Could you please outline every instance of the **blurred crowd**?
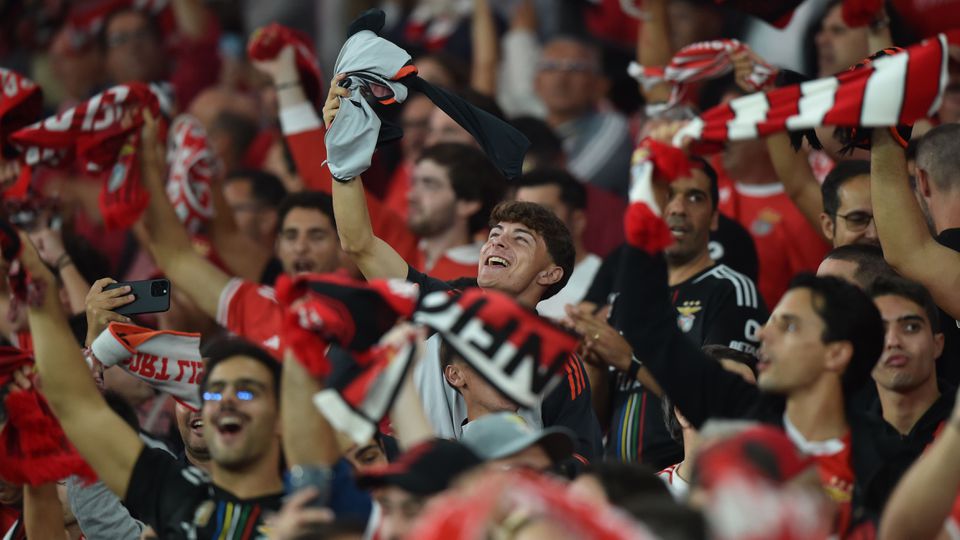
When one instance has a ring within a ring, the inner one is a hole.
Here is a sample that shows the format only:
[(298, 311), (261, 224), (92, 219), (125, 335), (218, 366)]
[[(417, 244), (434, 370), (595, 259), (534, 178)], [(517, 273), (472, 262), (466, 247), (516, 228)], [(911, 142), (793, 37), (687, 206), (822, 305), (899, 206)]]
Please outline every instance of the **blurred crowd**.
[(405, 538), (897, 539), (960, 538), (960, 91), (960, 2), (953, 0), (433, 0), (227, 2), (222, 0), (0, 0), (0, 300), (0, 539)]

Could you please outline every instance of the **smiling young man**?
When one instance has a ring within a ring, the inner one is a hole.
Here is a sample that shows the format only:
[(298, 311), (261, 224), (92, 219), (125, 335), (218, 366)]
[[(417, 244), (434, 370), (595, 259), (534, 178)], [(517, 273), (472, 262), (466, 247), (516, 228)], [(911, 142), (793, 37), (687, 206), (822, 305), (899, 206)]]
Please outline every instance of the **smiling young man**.
[[(238, 340), (228, 340), (211, 347), (204, 377), (201, 383), (203, 435), (211, 456), (210, 478), (200, 470), (182, 463), (164, 451), (147, 448), (134, 430), (109, 408), (97, 389), (81, 353), (72, 336), (56, 294), (55, 279), (29, 244), (25, 246), (21, 260), (37, 283), (48, 283), (40, 304), (31, 306), (28, 315), (34, 335), (44, 337), (36, 341), (35, 361), (51, 406), (70, 440), (108, 488), (123, 500), (133, 516), (154, 528), (161, 538), (212, 538), (218, 536), (249, 539), (266, 537), (260, 529), (265, 513), (280, 509), (283, 486), (280, 475), (279, 364), (260, 348)], [(232, 519), (217, 519), (228, 514)]]
[[(334, 209), (341, 246), (367, 279), (384, 278), (405, 279), (418, 285), (422, 294), (437, 291), (455, 291), (469, 286), (498, 291), (509, 295), (522, 305), (534, 310), (538, 302), (555, 294), (567, 283), (574, 267), (575, 251), (569, 230), (551, 211), (535, 203), (512, 201), (500, 203), (491, 211), (488, 238), (481, 248), (476, 280), (464, 279), (446, 282), (417, 271), (388, 244), (374, 234), (369, 217), (362, 180), (358, 176), (345, 182), (335, 181), (333, 188)], [(561, 384), (544, 397), (539, 408), (521, 410), (520, 414), (536, 427), (561, 425), (569, 428), (578, 435), (576, 452), (588, 460), (599, 455), (601, 435), (599, 425), (591, 407), (590, 387), (585, 378), (583, 364), (577, 357), (571, 357)], [(427, 342), (425, 354), (414, 375), (424, 408), (437, 435), (446, 438), (459, 438), (467, 415), (462, 396), (448, 384), (441, 367), (439, 336), (433, 336)], [(348, 96), (350, 91), (339, 86), (334, 78), (323, 113), (327, 127), (336, 118), (341, 96)]]

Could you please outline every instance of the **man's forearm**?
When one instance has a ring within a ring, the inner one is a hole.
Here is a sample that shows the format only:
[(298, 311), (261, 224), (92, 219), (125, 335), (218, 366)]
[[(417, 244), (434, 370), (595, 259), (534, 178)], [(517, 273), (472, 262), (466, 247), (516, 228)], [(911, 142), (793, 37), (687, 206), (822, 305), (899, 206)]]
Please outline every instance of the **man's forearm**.
[(289, 351), (283, 364), (281, 394), (281, 419), (284, 438), (283, 447), (288, 466), (298, 465), (331, 466), (339, 459), (340, 455), (334, 431), (326, 419), (313, 404), (312, 397), (323, 388)]
[(795, 206), (800, 210), (814, 229), (823, 235), (820, 223), (820, 215), (823, 211), (823, 203), (819, 184), (814, 176), (804, 152), (795, 152), (791, 146), (788, 134), (780, 133), (767, 137), (766, 144), (775, 170), (778, 177)]
[(905, 152), (884, 128), (875, 128), (871, 156), (871, 184), (872, 202), (877, 231), (887, 260), (897, 268), (915, 257), (915, 249), (932, 240), (921, 211), (912, 191), (909, 186)]
[(374, 235), (361, 177), (357, 177), (349, 182), (333, 182), (333, 205), (341, 247), (350, 256), (367, 279), (386, 278), (394, 278), (405, 279), (407, 275), (407, 264), (393, 248)]
[(878, 538), (882, 540), (905, 540), (917, 538), (935, 538), (949, 514), (960, 489), (960, 460), (955, 459), (960, 451), (960, 430), (957, 419), (952, 419), (928, 451), (919, 458), (902, 478), (888, 501), (882, 517)]

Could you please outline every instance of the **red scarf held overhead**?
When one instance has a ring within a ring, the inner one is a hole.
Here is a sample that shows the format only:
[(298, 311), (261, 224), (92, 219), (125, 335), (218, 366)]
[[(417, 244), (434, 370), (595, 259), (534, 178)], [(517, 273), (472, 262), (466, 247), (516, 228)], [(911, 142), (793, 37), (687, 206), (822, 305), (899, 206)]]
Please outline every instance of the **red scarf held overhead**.
[[(138, 219), (148, 202), (148, 195), (140, 181), (139, 161), (136, 154), (143, 122), (143, 109), (148, 109), (157, 119), (170, 112), (170, 100), (159, 86), (140, 83), (131, 83), (112, 87), (77, 106), (18, 131), (10, 139), (22, 151), (21, 162), (30, 167), (41, 165), (62, 166), (76, 160), (88, 171), (95, 173), (109, 171), (99, 202), (105, 225), (112, 229), (128, 227)], [(161, 121), (161, 136), (165, 136), (165, 122)], [(129, 123), (124, 120), (128, 115)]]
[(178, 217), (192, 235), (200, 233), (206, 224), (213, 216), (213, 205), (211, 189), (212, 181), (218, 170), (218, 162), (208, 146), (206, 131), (197, 119), (188, 115), (180, 115), (173, 121), (169, 135), (167, 159), (169, 170), (166, 188), (167, 194)]
[[(248, 45), (248, 54), (252, 60), (266, 61), (273, 60), (286, 45), (294, 45), (296, 64), (301, 83), (310, 102), (317, 106), (321, 104), (322, 75), (319, 69), (319, 63), (311, 45), (309, 36), (303, 33), (276, 23), (272, 23), (253, 32)], [(274, 81), (281, 84), (286, 81)]]
[[(720, 77), (732, 71), (731, 55), (746, 49), (746, 45), (734, 39), (718, 39), (694, 43), (683, 48), (674, 56), (666, 67), (656, 67), (642, 66), (633, 61), (628, 68), (628, 73), (647, 89), (658, 83), (665, 82), (672, 84), (671, 94), (668, 103), (651, 107), (653, 113), (673, 107), (682, 102), (686, 97), (691, 84)], [(762, 88), (776, 72), (775, 68), (765, 63), (756, 62), (749, 80), (756, 89)]]
[[(0, 477), (9, 482), (19, 485), (26, 484), (34, 486), (60, 480), (72, 475), (78, 475), (86, 482), (96, 481), (96, 475), (77, 452), (67, 438), (44, 398), (33, 386), (28, 390), (13, 389), (4, 397), (3, 404), (7, 417), (7, 422), (0, 434)], [(13, 347), (0, 347), (0, 389), (10, 384), (16, 371), (26, 366), (33, 365), (33, 358)]]
[(899, 53), (879, 58), (860, 69), (849, 70), (837, 75), (741, 97), (706, 111), (678, 132), (673, 142), (678, 145), (686, 138), (711, 144), (700, 148), (705, 151), (727, 141), (753, 139), (788, 130), (802, 130), (825, 126), (854, 127), (886, 127), (912, 124), (920, 119), (932, 117), (938, 111), (948, 80), (949, 45), (960, 45), (960, 30), (955, 30), (910, 47)]

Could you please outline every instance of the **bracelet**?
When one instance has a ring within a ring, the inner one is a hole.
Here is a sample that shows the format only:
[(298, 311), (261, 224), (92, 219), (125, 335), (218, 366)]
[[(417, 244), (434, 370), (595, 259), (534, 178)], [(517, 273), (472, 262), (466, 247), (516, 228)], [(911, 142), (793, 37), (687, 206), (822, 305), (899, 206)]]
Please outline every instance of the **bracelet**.
[(643, 362), (634, 355), (631, 358), (631, 362), (627, 372), (628, 376), (628, 380), (632, 381), (636, 380), (639, 370), (644, 366)]
[(301, 85), (300, 81), (289, 81), (275, 84), (275, 88), (278, 90), (281, 90), (289, 88), (300, 87)]
[(68, 253), (65, 252), (57, 259), (54, 265), (55, 269), (59, 271), (69, 265), (74, 264)]

